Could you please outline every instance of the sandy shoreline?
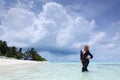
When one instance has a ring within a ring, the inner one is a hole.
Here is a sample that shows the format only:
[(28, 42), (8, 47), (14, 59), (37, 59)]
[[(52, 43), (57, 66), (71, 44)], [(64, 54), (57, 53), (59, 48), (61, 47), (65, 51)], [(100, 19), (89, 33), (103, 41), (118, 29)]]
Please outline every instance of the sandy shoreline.
[(29, 63), (27, 64), (34, 63), (40, 63), (40, 60), (39, 62), (37, 61), (31, 61), (23, 60), (11, 59), (0, 59), (0, 66), (4, 65), (8, 65), (19, 64), (23, 64), (27, 63), (25, 64)]
[[(32, 61), (24, 60), (10, 59), (1, 59), (0, 57), (0, 75), (5, 74), (6, 74), (13, 71), (18, 68), (19, 69), (28, 67), (37, 65), (38, 64), (44, 63), (45, 62), (37, 61)], [(1, 79), (0, 78), (0, 80), (1, 80)]]

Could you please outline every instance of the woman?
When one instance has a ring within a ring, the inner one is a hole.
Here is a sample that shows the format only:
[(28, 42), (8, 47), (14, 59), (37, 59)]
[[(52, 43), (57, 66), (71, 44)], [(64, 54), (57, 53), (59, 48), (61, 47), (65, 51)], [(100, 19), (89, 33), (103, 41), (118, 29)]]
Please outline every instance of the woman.
[(89, 51), (89, 46), (87, 45), (85, 45), (83, 50), (81, 50), (80, 54), (80, 58), (82, 65), (82, 72), (86, 72), (84, 71), (88, 72), (88, 69), (87, 68), (89, 63), (89, 59), (92, 59), (93, 57), (93, 56)]

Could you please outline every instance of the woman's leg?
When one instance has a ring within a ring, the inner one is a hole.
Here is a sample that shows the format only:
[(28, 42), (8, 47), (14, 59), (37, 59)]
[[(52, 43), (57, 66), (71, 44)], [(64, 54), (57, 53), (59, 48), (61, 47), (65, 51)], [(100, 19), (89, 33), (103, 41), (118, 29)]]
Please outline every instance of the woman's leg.
[(84, 67), (85, 63), (86, 62), (82, 62), (82, 72), (86, 71), (85, 70), (85, 65)]
[(87, 66), (88, 68), (89, 61), (90, 60), (83, 62), (82, 72), (87, 71), (88, 71)]
[(88, 61), (86, 61), (85, 65), (84, 63), (85, 71), (88, 71), (87, 66), (88, 68), (89, 63), (89, 59)]

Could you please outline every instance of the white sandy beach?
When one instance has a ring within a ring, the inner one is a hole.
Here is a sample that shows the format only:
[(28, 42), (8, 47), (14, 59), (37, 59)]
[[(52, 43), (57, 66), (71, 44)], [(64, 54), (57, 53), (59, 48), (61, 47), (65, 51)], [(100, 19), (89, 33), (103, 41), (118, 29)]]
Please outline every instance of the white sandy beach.
[[(21, 60), (6, 58), (8, 59), (0, 58), (0, 75), (10, 74), (8, 73), (11, 72), (16, 71), (16, 69), (20, 69), (19, 70), (22, 68), (30, 67), (36, 65), (40, 63), (40, 64), (43, 62), (37, 61), (33, 61), (25, 60)], [(1, 80), (2, 80), (4, 79), (0, 79)], [(0, 78), (2, 78), (1, 76)], [(8, 76), (8, 78), (9, 78), (9, 77)], [(5, 80), (6, 80), (6, 79), (5, 78)], [(16, 80), (16, 79), (15, 78), (15, 80)], [(17, 80), (18, 80), (18, 79), (17, 78)]]
[[(4, 65), (8, 65), (19, 64), (24, 64), (27, 63), (25, 64), (30, 63), (39, 63), (36, 61), (31, 61), (23, 60), (11, 59), (0, 59), (0, 66)], [(40, 61), (39, 60), (39, 62), (40, 62)]]

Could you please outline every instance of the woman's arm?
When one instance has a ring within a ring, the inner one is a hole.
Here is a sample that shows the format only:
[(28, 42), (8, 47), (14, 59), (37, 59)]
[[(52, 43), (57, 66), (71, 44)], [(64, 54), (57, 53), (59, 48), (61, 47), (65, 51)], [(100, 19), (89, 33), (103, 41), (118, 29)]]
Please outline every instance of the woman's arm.
[(89, 51), (89, 54), (92, 60), (93, 56)]
[(88, 54), (86, 58), (88, 59), (92, 59), (93, 57), (93, 56), (89, 51), (87, 52)]

